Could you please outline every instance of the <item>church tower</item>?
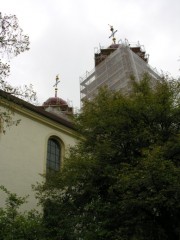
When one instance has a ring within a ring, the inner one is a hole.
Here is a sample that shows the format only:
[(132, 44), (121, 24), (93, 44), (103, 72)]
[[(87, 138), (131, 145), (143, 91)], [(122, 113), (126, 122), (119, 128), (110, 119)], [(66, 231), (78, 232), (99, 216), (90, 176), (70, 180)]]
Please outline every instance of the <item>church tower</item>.
[(148, 63), (148, 56), (145, 51), (143, 46), (139, 42), (134, 44), (130, 44), (127, 39), (118, 41), (117, 44), (115, 36), (117, 29), (115, 32), (113, 26), (110, 27), (111, 34), (109, 38), (112, 38), (112, 43), (108, 47), (102, 48), (102, 47), (96, 52), (94, 56), (95, 62), (95, 68), (89, 72), (87, 70), (85, 75), (80, 78), (80, 88), (81, 102), (85, 99), (91, 99), (97, 94), (100, 87), (107, 86), (109, 89), (117, 91), (129, 92), (131, 89), (130, 80), (130, 76), (134, 76), (137, 82), (139, 81), (144, 73), (148, 73), (152, 77), (153, 81), (159, 80), (159, 75)]

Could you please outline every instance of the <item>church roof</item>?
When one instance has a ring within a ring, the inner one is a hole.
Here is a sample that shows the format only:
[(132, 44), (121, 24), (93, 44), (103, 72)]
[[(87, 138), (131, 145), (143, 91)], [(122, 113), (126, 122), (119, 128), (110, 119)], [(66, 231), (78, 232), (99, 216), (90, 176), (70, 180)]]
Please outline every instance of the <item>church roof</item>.
[(47, 99), (43, 104), (43, 106), (57, 106), (68, 105), (66, 101), (61, 98), (57, 97), (51, 97)]
[(119, 44), (112, 44), (107, 48), (111, 48), (116, 49), (121, 45)]
[(75, 130), (73, 123), (68, 120), (56, 115), (46, 111), (44, 109), (27, 102), (12, 95), (2, 90), (0, 90), (0, 97), (5, 99), (9, 101), (27, 109), (40, 115), (52, 120), (69, 128)]

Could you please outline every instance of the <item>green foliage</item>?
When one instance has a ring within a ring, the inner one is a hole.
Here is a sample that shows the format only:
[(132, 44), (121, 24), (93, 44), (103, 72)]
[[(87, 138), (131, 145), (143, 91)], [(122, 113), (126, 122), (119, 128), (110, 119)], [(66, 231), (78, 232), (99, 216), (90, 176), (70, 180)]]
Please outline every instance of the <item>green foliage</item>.
[(14, 15), (5, 15), (3, 16), (0, 12), (0, 38), (1, 48), (0, 52), (4, 54), (5, 53), (7, 53), (10, 57), (11, 55), (16, 56), (22, 52), (23, 52), (29, 49), (29, 37), (26, 35), (24, 35), (22, 30), (19, 26), (17, 17)]
[(23, 52), (27, 50), (29, 50), (29, 37), (26, 35), (24, 35), (22, 30), (19, 25), (17, 17), (14, 15), (5, 15), (3, 16), (0, 12), (0, 56), (1, 54), (0, 63), (0, 88), (4, 90), (9, 92), (13, 91), (13, 93), (15, 89), (11, 89), (12, 87), (4, 82), (4, 79), (8, 76), (10, 72), (10, 68), (9, 64), (5, 63), (2, 59), (10, 59), (10, 58), (18, 55)]
[(5, 187), (1, 186), (0, 189), (4, 191), (7, 195), (6, 203), (5, 208), (0, 208), (0, 240), (38, 240), (43, 239), (42, 234), (43, 236), (42, 217), (38, 212), (34, 210), (27, 212), (20, 212), (19, 210), (20, 206), (26, 202), (26, 198), (22, 197), (18, 197), (16, 194), (12, 193), (9, 192)]
[[(17, 17), (14, 15), (5, 15), (3, 16), (0, 12), (0, 89), (8, 93), (16, 96), (29, 102), (36, 102), (36, 94), (33, 89), (32, 85), (28, 86), (26, 85), (22, 87), (12, 87), (5, 79), (9, 76), (10, 72), (10, 65), (4, 60), (6, 60), (18, 55), (23, 52), (29, 49), (29, 37), (23, 34), (23, 32), (19, 25)], [(21, 120), (14, 121), (12, 116), (13, 114), (13, 110), (10, 105), (6, 107), (8, 109), (0, 108), (0, 130), (5, 133), (6, 128), (12, 125), (17, 125)], [(0, 104), (2, 100), (0, 96)]]
[(91, 101), (84, 102), (82, 112), (74, 119), (78, 131), (85, 137), (76, 147), (72, 148), (60, 172), (56, 174), (47, 176), (47, 181), (42, 185), (36, 187), (38, 197), (44, 208), (44, 222), (46, 226), (46, 236), (51, 236), (51, 239), (58, 239), (69, 240), (74, 239), (91, 240), (145, 240), (169, 239), (179, 240), (180, 234), (180, 171), (179, 167), (180, 147), (180, 83), (176, 81), (168, 82), (164, 80), (158, 82), (152, 90), (149, 76), (145, 75), (140, 83), (133, 81), (133, 92), (127, 96), (119, 92), (112, 92), (105, 89), (101, 89), (98, 96)]

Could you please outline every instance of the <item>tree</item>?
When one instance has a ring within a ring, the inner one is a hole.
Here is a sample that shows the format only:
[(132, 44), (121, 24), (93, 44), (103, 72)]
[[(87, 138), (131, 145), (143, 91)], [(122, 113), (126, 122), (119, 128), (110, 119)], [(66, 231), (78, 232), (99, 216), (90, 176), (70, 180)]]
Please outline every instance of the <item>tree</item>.
[(76, 147), (72, 148), (59, 173), (47, 175), (47, 181), (42, 185), (36, 186), (37, 195), (44, 208), (44, 221), (47, 228), (45, 233), (53, 239), (61, 239), (65, 240), (76, 239), (89, 240), (93, 239), (100, 240), (108, 239), (113, 240), (132, 240), (179, 239), (180, 235), (180, 171), (179, 167), (180, 153), (180, 82), (161, 80), (152, 90), (149, 76), (145, 75), (140, 83), (133, 82), (133, 92), (128, 96), (118, 92), (112, 92), (102, 88), (99, 94), (91, 101), (84, 102), (82, 111), (75, 119), (75, 125), (84, 138)]
[(6, 204), (4, 208), (0, 208), (0, 240), (32, 240), (38, 240), (43, 239), (42, 234), (43, 236), (42, 218), (41, 214), (34, 210), (29, 211), (25, 212), (20, 212), (19, 209), (26, 201), (26, 197), (20, 197), (16, 195), (18, 194), (10, 193), (5, 187), (1, 186), (0, 185), (0, 189), (7, 194)]
[[(4, 62), (5, 59), (9, 60), (11, 58), (18, 55), (23, 52), (27, 50), (29, 50), (29, 37), (26, 35), (24, 35), (22, 30), (19, 25), (17, 17), (14, 15), (5, 15), (3, 16), (0, 12), (0, 56), (1, 54), (0, 63), (0, 89), (10, 94), (18, 96), (18, 97), (32, 102), (36, 100), (36, 94), (33, 89), (32, 85), (28, 86), (26, 85), (22, 87), (12, 87), (5, 79), (9, 76), (10, 72), (10, 65), (6, 62)], [(3, 132), (5, 131), (5, 128), (15, 124), (17, 125), (20, 121), (13, 121), (12, 117), (13, 113), (11, 106), (8, 106), (8, 110), (0, 109), (0, 117), (1, 123), (0, 127)], [(1, 97), (0, 100), (1, 102)]]

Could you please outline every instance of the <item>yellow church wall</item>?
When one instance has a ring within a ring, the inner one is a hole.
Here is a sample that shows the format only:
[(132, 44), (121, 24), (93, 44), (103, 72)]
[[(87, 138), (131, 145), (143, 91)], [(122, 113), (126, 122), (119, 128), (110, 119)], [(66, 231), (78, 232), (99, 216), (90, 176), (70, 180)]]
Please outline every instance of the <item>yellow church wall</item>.
[[(62, 155), (64, 156), (65, 152), (67, 151), (69, 146), (74, 146), (77, 142), (77, 137), (75, 132), (71, 129), (51, 120), (27, 110), (22, 108), (19, 109), (17, 108), (13, 119), (21, 119), (21, 123), (17, 126), (13, 126), (7, 129), (5, 134), (0, 133), (0, 184), (6, 187), (10, 191), (16, 193), (20, 196), (24, 196), (29, 195), (28, 199), (28, 203), (24, 205), (24, 209), (36, 208), (37, 201), (36, 200), (31, 185), (44, 180), (40, 174), (45, 174), (46, 170), (47, 143), (50, 136), (55, 136), (59, 138), (63, 144), (62, 145)], [(4, 198), (2, 193), (0, 191), (0, 206), (4, 205)]]

